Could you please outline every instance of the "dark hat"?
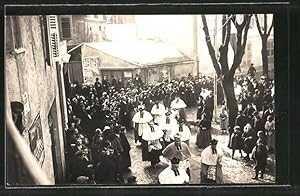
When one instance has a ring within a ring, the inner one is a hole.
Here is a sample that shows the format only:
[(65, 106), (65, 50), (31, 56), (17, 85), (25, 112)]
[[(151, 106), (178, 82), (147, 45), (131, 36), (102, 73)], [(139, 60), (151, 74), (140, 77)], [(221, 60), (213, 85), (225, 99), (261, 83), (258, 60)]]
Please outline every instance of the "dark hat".
[(171, 164), (179, 164), (180, 160), (179, 158), (175, 157), (174, 156), (171, 160)]
[(76, 178), (76, 183), (81, 184), (86, 184), (88, 182), (89, 178), (90, 177), (84, 176), (80, 176)]
[(80, 156), (84, 154), (85, 152), (82, 150), (78, 150), (75, 154), (76, 156)]
[(115, 125), (113, 128), (113, 132), (115, 133), (119, 133), (120, 131), (120, 125)]
[(136, 183), (136, 177), (134, 176), (129, 176), (127, 180), (129, 184), (130, 183)]
[(23, 112), (24, 110), (24, 105), (20, 102), (11, 102), (11, 107), (13, 112), (18, 112), (19, 111)]
[(178, 133), (174, 135), (174, 140), (176, 138), (181, 139), (181, 135)]
[(179, 118), (177, 121), (179, 122), (177, 123), (183, 123), (184, 121), (184, 119), (183, 118)]
[(217, 145), (218, 141), (219, 140), (213, 139), (210, 141), (211, 146), (212, 145)]

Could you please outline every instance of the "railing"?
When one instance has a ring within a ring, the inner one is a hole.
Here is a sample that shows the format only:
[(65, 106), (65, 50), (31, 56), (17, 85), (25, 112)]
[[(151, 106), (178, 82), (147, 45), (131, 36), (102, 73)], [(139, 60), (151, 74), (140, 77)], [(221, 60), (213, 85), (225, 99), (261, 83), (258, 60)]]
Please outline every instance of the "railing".
[(53, 185), (53, 184), (48, 178), (44, 171), (43, 171), (33, 155), (27, 143), (26, 143), (16, 127), (12, 118), (10, 103), (7, 91), (7, 87), (6, 87), (5, 108), (6, 133), (10, 136), (14, 146), (15, 146), (16, 151), (20, 157), (22, 164), (27, 172), (29, 174), (35, 185)]

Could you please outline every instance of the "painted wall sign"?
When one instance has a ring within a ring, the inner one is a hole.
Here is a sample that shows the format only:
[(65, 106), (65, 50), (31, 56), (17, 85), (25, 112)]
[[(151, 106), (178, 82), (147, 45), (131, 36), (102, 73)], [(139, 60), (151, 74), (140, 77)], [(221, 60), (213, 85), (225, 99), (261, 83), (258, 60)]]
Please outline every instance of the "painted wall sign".
[(132, 72), (130, 71), (125, 71), (124, 73), (124, 77), (127, 78), (132, 78)]
[(29, 101), (28, 97), (28, 93), (26, 91), (22, 96), (22, 101), (24, 105), (24, 115), (28, 115), (27, 114), (30, 110)]
[(43, 137), (42, 127), (41, 123), (40, 114), (38, 114), (29, 130), (29, 135), (30, 147), (31, 151), (41, 166), (42, 166), (45, 158), (45, 153)]
[(83, 76), (85, 80), (85, 83), (92, 84), (95, 82), (95, 78), (98, 77), (100, 77), (99, 68), (99, 61), (98, 57), (85, 57), (87, 58), (82, 58), (83, 72)]

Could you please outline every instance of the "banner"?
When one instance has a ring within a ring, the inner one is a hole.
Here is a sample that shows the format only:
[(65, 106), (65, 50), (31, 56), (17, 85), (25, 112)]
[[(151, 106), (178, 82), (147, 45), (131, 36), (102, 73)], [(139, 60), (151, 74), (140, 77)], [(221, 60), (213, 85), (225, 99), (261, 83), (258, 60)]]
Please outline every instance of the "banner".
[(29, 134), (30, 148), (32, 153), (39, 163), (41, 167), (42, 167), (45, 157), (45, 152), (43, 139), (43, 135), (41, 123), (40, 114), (38, 114), (29, 130)]

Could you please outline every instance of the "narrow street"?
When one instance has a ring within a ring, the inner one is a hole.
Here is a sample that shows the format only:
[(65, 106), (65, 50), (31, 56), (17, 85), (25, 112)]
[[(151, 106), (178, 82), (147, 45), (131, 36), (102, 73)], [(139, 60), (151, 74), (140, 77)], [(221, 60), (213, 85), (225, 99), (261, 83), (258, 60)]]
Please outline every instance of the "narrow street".
[[(221, 135), (218, 129), (219, 125), (213, 123), (212, 137), (218, 140), (218, 145), (224, 150), (223, 165), (222, 169), (223, 171), (224, 181), (226, 184), (237, 183), (246, 184), (271, 183), (275, 183), (275, 175), (274, 177), (275, 169), (274, 154), (268, 156), (268, 165), (266, 169), (266, 174), (264, 175), (264, 179), (253, 180), (254, 170), (253, 172), (254, 161), (246, 162), (240, 158), (240, 154), (237, 150), (235, 154), (235, 160), (230, 157), (231, 153), (231, 149), (227, 148), (228, 140), (228, 134)], [(161, 161), (155, 169), (150, 166), (150, 162), (143, 162), (141, 159), (141, 148), (135, 146), (134, 141), (134, 136), (132, 130), (127, 133), (128, 140), (131, 146), (131, 150), (130, 152), (132, 163), (131, 172), (126, 174), (125, 178), (126, 180), (128, 176), (133, 175), (137, 177), (137, 184), (158, 184), (158, 176), (161, 171), (168, 166), (168, 163), (163, 156), (160, 157)], [(202, 150), (198, 148), (195, 144), (196, 138), (196, 130), (192, 125), (191, 129), (192, 135), (190, 142), (190, 149), (192, 153), (192, 158), (190, 159), (191, 167), (191, 177), (190, 184), (200, 184), (200, 157)], [(195, 119), (196, 112), (196, 108), (187, 108), (187, 119)]]

